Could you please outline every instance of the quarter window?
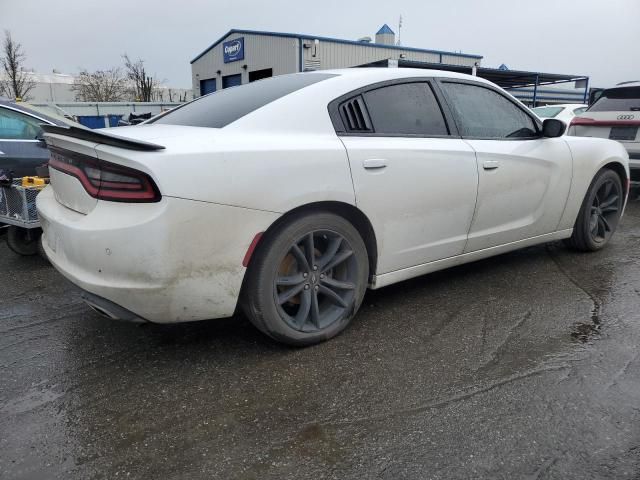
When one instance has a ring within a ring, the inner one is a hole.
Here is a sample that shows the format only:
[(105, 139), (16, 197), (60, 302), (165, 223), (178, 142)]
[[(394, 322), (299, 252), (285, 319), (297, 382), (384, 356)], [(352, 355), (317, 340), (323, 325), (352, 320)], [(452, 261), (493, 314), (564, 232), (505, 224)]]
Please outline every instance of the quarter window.
[(458, 83), (444, 82), (442, 86), (447, 96), (449, 104), (454, 113), (458, 127), (462, 136), (486, 138), (530, 138), (538, 136), (538, 130), (534, 120), (519, 107), (504, 96), (490, 89), (481, 86)]
[(375, 133), (393, 135), (416, 135), (445, 136), (449, 133), (439, 105), (429, 84), (423, 82), (390, 85), (366, 92), (363, 95)]
[(28, 116), (10, 109), (0, 108), (0, 139), (9, 140), (34, 140), (41, 132), (40, 123), (44, 123), (41, 120)]

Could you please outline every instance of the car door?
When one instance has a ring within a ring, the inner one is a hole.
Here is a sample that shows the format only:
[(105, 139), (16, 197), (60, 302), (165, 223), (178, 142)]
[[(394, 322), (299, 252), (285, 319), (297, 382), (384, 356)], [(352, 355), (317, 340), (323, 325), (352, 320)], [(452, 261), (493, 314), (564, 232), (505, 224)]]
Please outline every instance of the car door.
[(47, 162), (49, 155), (45, 143), (36, 139), (43, 133), (39, 124), (46, 123), (39, 119), (5, 106), (0, 106), (0, 170), (7, 172), (13, 172), (13, 177), (31, 176), (36, 174), (35, 168)]
[(357, 205), (371, 221), (376, 234), (378, 246), (378, 275), (461, 254), (465, 246), (476, 200), (478, 173), (473, 149), (456, 135), (455, 126), (447, 120), (429, 81), (416, 79), (381, 83), (333, 103), (333, 116), (343, 123), (337, 129), (348, 153)]
[(503, 92), (489, 85), (457, 80), (444, 80), (439, 82), (463, 139), (476, 151), (479, 176), (477, 204), (465, 252), (471, 252), (554, 232), (559, 224), (570, 189), (572, 173), (572, 157), (568, 146), (562, 138), (543, 138), (538, 124), (527, 110)]

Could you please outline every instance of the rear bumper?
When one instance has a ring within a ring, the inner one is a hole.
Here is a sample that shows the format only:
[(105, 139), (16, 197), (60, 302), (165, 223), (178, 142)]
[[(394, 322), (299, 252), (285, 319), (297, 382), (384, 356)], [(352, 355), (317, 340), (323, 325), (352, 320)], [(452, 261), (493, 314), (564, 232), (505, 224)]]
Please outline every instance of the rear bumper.
[(52, 188), (48, 187), (37, 196), (37, 206), (43, 228), (43, 247), (50, 261), (65, 277), (88, 293), (89, 303), (109, 313), (112, 318), (141, 319), (156, 323), (170, 323), (226, 317), (234, 313), (245, 271), (242, 260), (255, 234), (266, 229), (278, 215), (272, 213), (181, 199), (164, 197), (158, 204), (130, 204), (100, 201), (87, 216), (62, 206), (54, 197)]
[(134, 313), (108, 300), (93, 294), (89, 292), (83, 291), (81, 297), (91, 308), (101, 315), (111, 319), (135, 323), (144, 323), (147, 321), (141, 318)]

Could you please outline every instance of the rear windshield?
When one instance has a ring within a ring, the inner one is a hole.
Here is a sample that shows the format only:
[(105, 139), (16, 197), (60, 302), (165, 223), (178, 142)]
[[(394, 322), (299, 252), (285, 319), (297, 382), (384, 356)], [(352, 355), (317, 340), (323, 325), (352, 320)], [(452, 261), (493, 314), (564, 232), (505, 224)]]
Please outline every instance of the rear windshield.
[(532, 110), (538, 117), (545, 118), (552, 118), (558, 115), (563, 109), (563, 107), (539, 107)]
[(615, 88), (604, 90), (600, 98), (587, 110), (594, 112), (617, 111), (640, 111), (640, 87), (623, 87), (621, 88)]
[(331, 74), (319, 73), (305, 73), (284, 75), (270, 78), (235, 87), (228, 88), (199, 98), (173, 110), (148, 123), (152, 123), (215, 128), (221, 128), (233, 122), (259, 108), (300, 89), (335, 76)]

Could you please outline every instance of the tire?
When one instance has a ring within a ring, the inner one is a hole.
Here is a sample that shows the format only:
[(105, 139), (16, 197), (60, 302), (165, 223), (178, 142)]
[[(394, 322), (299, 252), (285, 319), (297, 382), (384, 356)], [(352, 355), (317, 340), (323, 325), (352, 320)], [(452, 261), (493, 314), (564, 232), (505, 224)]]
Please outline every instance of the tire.
[(327, 340), (337, 335), (347, 327), (361, 305), (367, 286), (369, 271), (367, 251), (364, 242), (355, 227), (342, 217), (328, 212), (317, 212), (293, 216), (275, 230), (266, 234), (255, 253), (248, 270), (241, 301), (244, 312), (258, 329), (277, 341), (296, 346), (307, 346)]
[(38, 247), (38, 252), (39, 256), (48, 262), (49, 260), (43, 245), (43, 238), (41, 234), (38, 240), (37, 249)]
[(10, 249), (17, 254), (23, 256), (32, 256), (38, 254), (40, 237), (42, 232), (40, 229), (26, 229), (11, 225), (7, 231), (7, 244)]
[(622, 210), (624, 199), (623, 189), (621, 180), (617, 173), (609, 169), (602, 169), (593, 179), (584, 199), (575, 223), (572, 236), (564, 242), (570, 247), (578, 251), (591, 252), (604, 248), (609, 242), (618, 225)]

